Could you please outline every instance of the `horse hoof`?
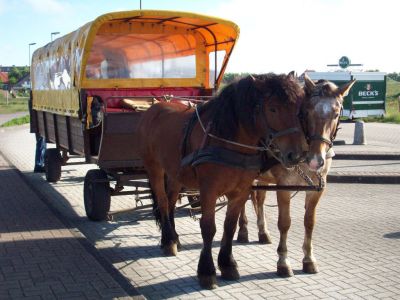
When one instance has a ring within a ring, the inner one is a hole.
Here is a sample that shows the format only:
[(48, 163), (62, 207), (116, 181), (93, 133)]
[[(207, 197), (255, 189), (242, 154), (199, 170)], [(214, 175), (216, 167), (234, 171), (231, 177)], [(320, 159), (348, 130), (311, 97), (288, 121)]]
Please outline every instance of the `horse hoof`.
[(216, 275), (198, 275), (199, 285), (200, 283), (201, 288), (208, 289), (210, 290), (215, 289), (218, 287), (217, 284)]
[(259, 243), (262, 244), (270, 244), (272, 243), (271, 239), (269, 235), (265, 233), (261, 233), (263, 234), (259, 234)]
[(294, 276), (294, 274), (291, 268), (290, 267), (278, 266), (277, 269), (277, 275), (280, 277), (285, 277), (283, 278), (290, 277)]
[(166, 245), (162, 247), (163, 251), (165, 256), (177, 256), (178, 250), (178, 245), (175, 243), (171, 243), (170, 245)]
[(309, 274), (315, 274), (319, 272), (317, 264), (313, 262), (303, 262), (303, 272)]
[(248, 235), (246, 234), (238, 234), (237, 238), (237, 242), (240, 243), (249, 243)]
[(229, 281), (233, 281), (238, 280), (240, 279), (240, 275), (236, 267), (234, 266), (230, 266), (226, 267), (219, 267), (221, 272), (221, 278), (222, 278)]

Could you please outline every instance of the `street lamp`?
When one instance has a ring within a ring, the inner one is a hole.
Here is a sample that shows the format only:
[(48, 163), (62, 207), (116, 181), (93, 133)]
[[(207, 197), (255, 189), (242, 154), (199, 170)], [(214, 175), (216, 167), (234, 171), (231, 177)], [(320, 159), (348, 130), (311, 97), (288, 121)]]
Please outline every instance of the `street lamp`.
[[(37, 43), (33, 42), (28, 44), (29, 48), (29, 57), (28, 62), (29, 72), (30, 72), (31, 56), (30, 47), (34, 45), (37, 45), (35, 44)], [(30, 88), (31, 86), (31, 81), (29, 77)]]
[(61, 33), (59, 32), (51, 32), (51, 41), (53, 41), (53, 36)]
[(29, 52), (28, 63), (28, 67), (30, 67), (31, 54), (29, 53), (31, 53), (30, 50), (31, 46), (36, 45), (36, 43), (32, 42), (34, 43), (29, 43), (28, 47), (29, 45)]

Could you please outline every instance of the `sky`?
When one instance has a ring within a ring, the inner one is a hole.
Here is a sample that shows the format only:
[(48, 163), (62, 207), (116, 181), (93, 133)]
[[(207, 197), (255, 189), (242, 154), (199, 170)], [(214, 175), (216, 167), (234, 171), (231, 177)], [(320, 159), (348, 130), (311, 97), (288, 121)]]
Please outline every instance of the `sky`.
[[(286, 73), (293, 70), (300, 74), (305, 70), (334, 71), (336, 67), (327, 67), (326, 64), (337, 64), (340, 57), (345, 56), (349, 57), (352, 63), (363, 64), (362, 69), (388, 72), (400, 72), (400, 0), (142, 0), (142, 9), (172, 10), (193, 12), (215, 16), (233, 21), (240, 26), (240, 37), (227, 68), (227, 72), (276, 73)], [(0, 0), (0, 65), (29, 65), (29, 43), (37, 43), (30, 47), (30, 53), (51, 41), (51, 32), (60, 32), (59, 37), (73, 31), (102, 14), (114, 11), (131, 10), (139, 9), (141, 0)]]

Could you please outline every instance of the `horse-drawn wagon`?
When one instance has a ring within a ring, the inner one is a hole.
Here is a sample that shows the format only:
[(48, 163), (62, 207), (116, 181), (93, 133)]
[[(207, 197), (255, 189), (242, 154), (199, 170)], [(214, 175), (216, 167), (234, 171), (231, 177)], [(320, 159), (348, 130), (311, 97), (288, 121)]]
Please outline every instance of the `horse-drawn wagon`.
[[(50, 182), (56, 182), (60, 179), (62, 166), (68, 159), (68, 155), (84, 156), (87, 163), (96, 163), (100, 168), (88, 171), (84, 184), (84, 197), (87, 216), (93, 220), (104, 220), (109, 212), (111, 195), (121, 195), (133, 192), (121, 191), (124, 185), (139, 187), (147, 184), (134, 180), (147, 178), (137, 151), (135, 127), (143, 112), (156, 101), (198, 101), (212, 95), (219, 86), (229, 58), (239, 35), (239, 29), (236, 24), (226, 20), (196, 14), (171, 11), (140, 10), (110, 13), (101, 16), (78, 29), (36, 50), (33, 55), (31, 67), (33, 112), (32, 117), (37, 132), (56, 147), (47, 149), (45, 157), (46, 178)], [(110, 181), (115, 182), (115, 187), (110, 190)]]

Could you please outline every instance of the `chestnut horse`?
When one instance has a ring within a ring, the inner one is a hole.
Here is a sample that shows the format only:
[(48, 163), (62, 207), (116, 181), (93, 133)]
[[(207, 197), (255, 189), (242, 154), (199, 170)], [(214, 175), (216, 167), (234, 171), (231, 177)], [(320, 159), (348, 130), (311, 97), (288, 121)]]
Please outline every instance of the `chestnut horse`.
[(292, 73), (288, 75), (265, 74), (244, 78), (225, 87), (219, 95), (195, 109), (178, 102), (161, 102), (154, 105), (144, 113), (138, 126), (140, 151), (153, 194), (155, 216), (161, 229), (161, 246), (166, 255), (176, 255), (179, 242), (178, 235), (175, 230), (174, 211), (178, 195), (182, 187), (199, 190), (202, 216), (200, 222), (203, 245), (197, 271), (200, 285), (205, 288), (216, 288), (216, 271), (211, 253), (213, 239), (216, 232), (215, 211), (217, 198), (224, 195), (228, 198), (228, 204), (222, 241), (218, 259), (218, 263), (222, 278), (233, 281), (240, 277), (232, 253), (232, 242), (240, 212), (249, 195), (253, 181), (259, 175), (264, 155), (266, 148), (273, 147), (280, 151), (282, 163), (288, 167), (298, 163), (305, 150), (305, 141), (297, 115), (298, 103), (305, 95)]
[[(339, 87), (329, 81), (321, 80), (315, 84), (306, 74), (304, 88), (306, 96), (301, 108), (300, 117), (305, 135), (309, 145), (309, 149), (306, 156), (306, 162), (299, 164), (300, 169), (316, 183), (322, 177), (324, 183), (331, 165), (333, 154), (332, 145), (338, 129), (339, 119), (343, 103), (343, 99), (348, 93), (355, 81), (351, 81)], [(290, 211), (290, 205), (291, 195), (289, 191), (277, 191), (278, 210), (279, 210), (278, 226), (280, 233), (280, 239), (277, 251), (279, 257), (277, 265), (277, 274), (284, 277), (294, 275), (287, 257), (287, 234), (291, 224)], [(304, 255), (303, 262), (303, 273), (318, 273), (316, 260), (313, 254), (312, 235), (316, 218), (315, 214), (316, 206), (325, 191), (307, 191), (305, 201), (305, 214), (304, 218), (305, 234), (303, 246)], [(294, 170), (289, 170), (279, 164), (277, 164), (258, 178), (258, 184), (267, 184), (272, 183), (280, 185), (306, 185), (305, 180)], [(252, 198), (256, 213), (259, 232), (259, 243), (272, 243), (266, 228), (265, 216), (263, 208), (266, 195), (265, 191), (252, 192)], [(248, 242), (247, 221), (244, 207), (240, 216), (238, 238), (238, 242)]]

